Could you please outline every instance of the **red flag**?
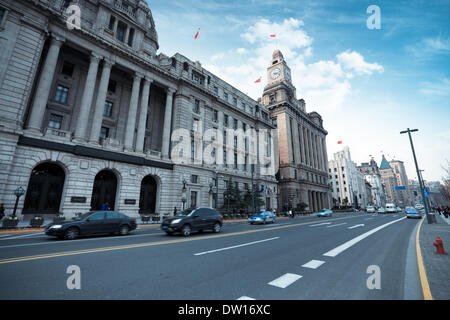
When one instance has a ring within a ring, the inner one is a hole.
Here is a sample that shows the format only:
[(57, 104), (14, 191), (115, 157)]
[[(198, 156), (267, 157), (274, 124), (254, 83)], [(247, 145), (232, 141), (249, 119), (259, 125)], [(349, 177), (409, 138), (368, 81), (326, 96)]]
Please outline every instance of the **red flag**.
[(255, 83), (260, 83), (261, 81), (261, 77), (256, 80), (255, 79)]
[(365, 173), (365, 170), (361, 170), (362, 173)]
[(200, 28), (199, 28), (196, 34), (194, 39), (197, 39), (198, 37)]
[(276, 37), (276, 34), (271, 34), (270, 37)]
[(336, 143), (341, 144), (342, 144), (342, 141), (339, 141)]

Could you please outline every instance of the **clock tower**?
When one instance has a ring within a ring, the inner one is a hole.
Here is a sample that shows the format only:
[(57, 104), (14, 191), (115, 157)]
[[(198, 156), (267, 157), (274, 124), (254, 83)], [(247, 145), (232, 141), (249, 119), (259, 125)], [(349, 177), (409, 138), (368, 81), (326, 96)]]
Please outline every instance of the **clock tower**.
[(264, 90), (263, 97), (263, 101), (264, 105), (268, 106), (274, 103), (277, 103), (285, 101), (290, 102), (296, 105), (296, 90), (292, 83), (291, 77), (291, 73), (290, 69), (286, 63), (282, 54), (280, 50), (275, 50), (272, 56), (271, 64), (267, 69), (267, 84)]

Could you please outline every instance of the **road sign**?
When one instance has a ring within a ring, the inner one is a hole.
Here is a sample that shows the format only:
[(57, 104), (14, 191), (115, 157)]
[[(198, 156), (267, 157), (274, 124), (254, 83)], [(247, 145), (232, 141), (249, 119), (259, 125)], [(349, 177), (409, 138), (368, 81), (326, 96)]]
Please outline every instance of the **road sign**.
[(429, 198), (430, 196), (428, 190), (424, 190), (424, 194), (426, 198)]
[(395, 189), (398, 190), (404, 190), (407, 188), (404, 186), (396, 186)]

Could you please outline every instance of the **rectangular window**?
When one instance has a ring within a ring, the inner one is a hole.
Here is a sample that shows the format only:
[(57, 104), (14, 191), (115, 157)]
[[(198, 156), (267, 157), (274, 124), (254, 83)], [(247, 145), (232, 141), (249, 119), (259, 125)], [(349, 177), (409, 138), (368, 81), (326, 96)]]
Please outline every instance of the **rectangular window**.
[(228, 103), (228, 93), (224, 92), (223, 97), (223, 99), (227, 101)]
[(234, 136), (234, 147), (237, 148), (238, 139), (237, 136)]
[(228, 115), (224, 115), (224, 126), (227, 127), (228, 127), (228, 117), (229, 119)]
[(128, 40), (128, 45), (131, 47), (133, 44), (134, 32), (135, 32), (134, 28), (130, 28)]
[(246, 123), (243, 123), (243, 128), (244, 134), (247, 129), (247, 127)]
[(237, 98), (233, 97), (233, 105), (237, 106)]
[(63, 117), (59, 115), (53, 114), (51, 114), (49, 120), (48, 126), (49, 128), (58, 129), (58, 130), (61, 129), (62, 123), (62, 121)]
[(196, 113), (200, 113), (200, 101), (196, 99), (194, 101), (194, 112)]
[(115, 17), (111, 15), (110, 17), (108, 29), (112, 31), (113, 31), (115, 22)]
[(236, 131), (238, 128), (238, 121), (239, 120), (235, 119), (233, 121), (233, 127)]
[(214, 93), (217, 95), (218, 95), (218, 88), (219, 87), (215, 86), (213, 88)]
[(70, 77), (72, 77), (74, 69), (74, 65), (68, 62), (64, 62), (63, 65), (61, 73)]
[(218, 112), (217, 110), (213, 110), (213, 116), (212, 121), (217, 122), (218, 120)]
[(229, 181), (228, 180), (224, 180), (224, 183), (225, 189), (228, 189)]
[(114, 92), (116, 92), (116, 88), (117, 82), (114, 80), (110, 80), (108, 86), (108, 92), (116, 93)]
[(67, 102), (67, 100), (69, 89), (60, 85), (58, 85), (57, 88), (55, 95), (54, 101), (56, 102), (65, 103)]
[(244, 112), (246, 107), (245, 103), (241, 102), (241, 107), (243, 111), (244, 109)]
[(227, 152), (225, 149), (223, 152), (223, 162), (226, 167), (227, 165)]
[(237, 169), (238, 168), (237, 159), (237, 153), (234, 153), (234, 169)]
[(198, 183), (198, 175), (191, 175), (191, 183)]
[(193, 140), (191, 140), (191, 158), (193, 162), (195, 158), (195, 141)]
[(103, 139), (107, 139), (109, 136), (109, 128), (105, 127), (101, 127), (100, 138)]
[(109, 101), (105, 101), (104, 110), (103, 116), (104, 115), (106, 117), (111, 117), (112, 115), (112, 113), (113, 103)]
[(116, 33), (116, 39), (122, 42), (124, 41), (125, 33), (127, 27), (126, 24), (122, 23), (123, 22), (118, 22)]
[(249, 113), (253, 115), (254, 114), (253, 107), (251, 106), (249, 106)]

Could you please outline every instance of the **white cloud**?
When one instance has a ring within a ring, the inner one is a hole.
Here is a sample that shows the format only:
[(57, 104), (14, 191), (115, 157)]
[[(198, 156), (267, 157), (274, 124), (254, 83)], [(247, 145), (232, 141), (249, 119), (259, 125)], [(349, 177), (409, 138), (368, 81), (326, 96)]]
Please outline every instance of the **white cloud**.
[(430, 95), (434, 96), (437, 95), (441, 96), (450, 95), (450, 79), (446, 78), (444, 78), (439, 81), (435, 82), (423, 82), (422, 84), (422, 88), (418, 91), (421, 93), (426, 95)]
[[(352, 89), (350, 80), (356, 76), (369, 75), (383, 72), (383, 67), (376, 63), (368, 63), (361, 54), (355, 51), (347, 50), (336, 55), (336, 59), (330, 60), (323, 60), (307, 63), (313, 56), (313, 38), (303, 29), (304, 23), (300, 20), (289, 18), (280, 23), (272, 22), (267, 19), (261, 19), (246, 29), (240, 37), (247, 42), (248, 46), (235, 49), (236, 55), (227, 55), (232, 59), (228, 61), (222, 60), (220, 65), (214, 63), (217, 57), (213, 56), (211, 60), (211, 65), (204, 65), (207, 69), (213, 72), (234, 86), (255, 99), (259, 98), (266, 83), (266, 70), (270, 63), (271, 56), (275, 49), (280, 49), (291, 70), (293, 84), (297, 89), (297, 98), (305, 98), (308, 113), (314, 109), (321, 111), (338, 109), (345, 103), (345, 99), (351, 94)], [(257, 85), (253, 82), (261, 76), (263, 81)], [(270, 37), (273, 33), (277, 37)]]

